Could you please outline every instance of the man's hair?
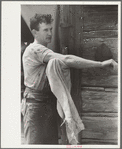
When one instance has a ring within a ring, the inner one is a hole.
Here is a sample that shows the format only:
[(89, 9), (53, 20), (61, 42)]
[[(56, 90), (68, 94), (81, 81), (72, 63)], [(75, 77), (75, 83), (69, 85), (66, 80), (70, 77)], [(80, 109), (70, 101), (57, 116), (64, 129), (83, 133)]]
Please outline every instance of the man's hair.
[(39, 24), (43, 23), (50, 24), (51, 24), (53, 20), (51, 14), (35, 14), (34, 17), (33, 16), (30, 20), (30, 28), (31, 30), (35, 29), (35, 30), (39, 31)]

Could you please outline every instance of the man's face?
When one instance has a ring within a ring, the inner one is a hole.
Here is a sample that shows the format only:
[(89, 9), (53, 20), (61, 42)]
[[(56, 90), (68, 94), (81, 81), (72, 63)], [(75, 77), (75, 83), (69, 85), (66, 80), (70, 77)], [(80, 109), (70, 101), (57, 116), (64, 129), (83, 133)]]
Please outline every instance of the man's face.
[(52, 25), (50, 24), (43, 23), (39, 24), (39, 31), (36, 31), (36, 37), (39, 43), (43, 44), (47, 44), (51, 42), (52, 36)]

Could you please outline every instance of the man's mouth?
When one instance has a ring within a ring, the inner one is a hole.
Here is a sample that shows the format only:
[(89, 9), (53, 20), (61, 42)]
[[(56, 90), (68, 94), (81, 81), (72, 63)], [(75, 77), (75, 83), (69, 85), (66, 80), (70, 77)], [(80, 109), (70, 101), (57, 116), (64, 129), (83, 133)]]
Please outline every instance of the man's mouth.
[(47, 39), (51, 40), (51, 37), (47, 37)]

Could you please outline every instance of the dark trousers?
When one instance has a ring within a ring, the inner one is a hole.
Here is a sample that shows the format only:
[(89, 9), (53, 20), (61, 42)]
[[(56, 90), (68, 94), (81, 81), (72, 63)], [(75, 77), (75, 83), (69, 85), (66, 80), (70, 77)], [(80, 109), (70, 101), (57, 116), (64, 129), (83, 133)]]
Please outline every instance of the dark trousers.
[(48, 102), (36, 102), (38, 103), (30, 102), (34, 99), (28, 99), (26, 103), (26, 110), (23, 121), (24, 121), (24, 128), (25, 144), (58, 144), (58, 133), (57, 116), (56, 104), (56, 100), (55, 96), (54, 98), (50, 97), (52, 98), (46, 101)]

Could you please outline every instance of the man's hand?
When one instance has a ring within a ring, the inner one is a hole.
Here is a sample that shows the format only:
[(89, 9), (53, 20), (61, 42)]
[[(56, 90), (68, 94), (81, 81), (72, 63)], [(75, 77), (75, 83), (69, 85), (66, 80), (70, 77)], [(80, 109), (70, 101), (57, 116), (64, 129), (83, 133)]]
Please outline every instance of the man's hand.
[(117, 72), (118, 68), (118, 64), (112, 59), (104, 61), (102, 63), (102, 68), (106, 68), (110, 69), (115, 72)]

